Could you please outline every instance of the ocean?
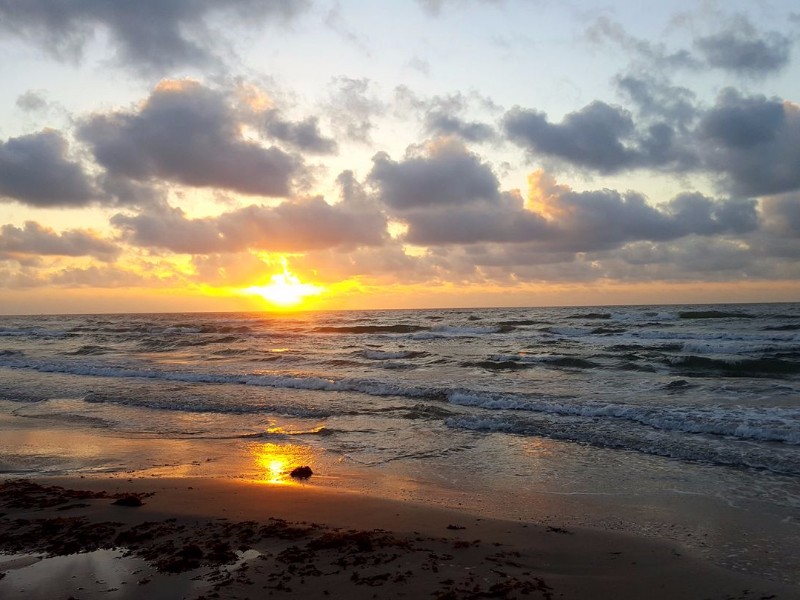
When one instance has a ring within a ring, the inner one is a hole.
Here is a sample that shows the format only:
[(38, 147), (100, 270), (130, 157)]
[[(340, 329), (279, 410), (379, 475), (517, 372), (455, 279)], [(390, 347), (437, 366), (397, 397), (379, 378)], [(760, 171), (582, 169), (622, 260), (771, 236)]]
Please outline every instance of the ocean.
[(316, 472), (308, 484), (451, 506), (491, 516), (614, 529), (678, 540), (724, 566), (790, 580), (800, 571), (800, 334), (800, 304), (751, 304), (325, 312), (286, 314), (151, 314), (0, 317), (0, 475), (223, 476), (284, 482), (287, 468), (308, 463)]

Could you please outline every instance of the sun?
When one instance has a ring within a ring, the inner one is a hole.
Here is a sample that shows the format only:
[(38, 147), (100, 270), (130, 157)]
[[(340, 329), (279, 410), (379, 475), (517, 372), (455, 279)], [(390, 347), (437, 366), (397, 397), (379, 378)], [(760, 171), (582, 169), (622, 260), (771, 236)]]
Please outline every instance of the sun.
[(307, 297), (321, 294), (326, 288), (308, 283), (302, 283), (298, 277), (289, 271), (285, 259), (282, 259), (283, 272), (273, 275), (268, 284), (261, 286), (253, 286), (244, 290), (245, 293), (261, 296), (266, 301), (276, 307), (286, 309), (298, 307)]

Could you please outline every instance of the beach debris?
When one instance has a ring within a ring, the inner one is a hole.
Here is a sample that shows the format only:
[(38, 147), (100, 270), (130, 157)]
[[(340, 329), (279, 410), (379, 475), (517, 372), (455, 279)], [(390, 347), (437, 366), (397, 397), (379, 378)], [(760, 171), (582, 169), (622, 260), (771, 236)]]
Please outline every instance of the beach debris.
[(547, 532), (568, 535), (572, 535), (572, 532), (564, 528), (552, 526), (548, 526), (546, 530)]
[(310, 478), (313, 474), (312, 469), (308, 466), (300, 466), (293, 469), (290, 473), (290, 477), (297, 479), (306, 479)]
[(139, 507), (143, 505), (142, 500), (138, 496), (134, 495), (126, 495), (119, 498), (112, 503), (114, 505), (129, 507)]

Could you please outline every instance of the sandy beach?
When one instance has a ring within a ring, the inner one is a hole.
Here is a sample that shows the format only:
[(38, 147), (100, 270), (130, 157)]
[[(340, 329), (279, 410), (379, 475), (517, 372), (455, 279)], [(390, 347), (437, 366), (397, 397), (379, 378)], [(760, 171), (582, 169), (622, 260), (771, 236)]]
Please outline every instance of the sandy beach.
[(60, 479), (5, 480), (0, 489), (0, 598), (258, 598), (262, 597), (347, 598), (711, 598), (797, 598), (797, 588), (740, 574), (709, 565), (677, 545), (610, 532), (487, 519), (460, 512), (316, 488), (310, 483), (273, 484), (221, 479), (128, 479), (64, 478)]

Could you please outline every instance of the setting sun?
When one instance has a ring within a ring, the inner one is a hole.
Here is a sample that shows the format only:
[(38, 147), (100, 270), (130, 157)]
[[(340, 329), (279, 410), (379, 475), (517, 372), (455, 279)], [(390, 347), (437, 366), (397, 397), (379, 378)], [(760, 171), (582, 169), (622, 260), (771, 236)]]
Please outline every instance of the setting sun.
[(285, 259), (282, 262), (284, 272), (273, 275), (270, 279), (270, 283), (262, 286), (253, 286), (244, 290), (246, 293), (260, 296), (274, 306), (282, 308), (293, 308), (301, 304), (306, 297), (320, 295), (326, 288), (308, 283), (302, 283), (298, 277), (289, 271)]

